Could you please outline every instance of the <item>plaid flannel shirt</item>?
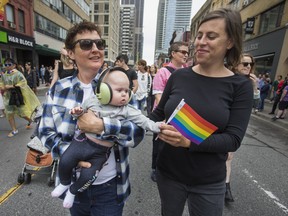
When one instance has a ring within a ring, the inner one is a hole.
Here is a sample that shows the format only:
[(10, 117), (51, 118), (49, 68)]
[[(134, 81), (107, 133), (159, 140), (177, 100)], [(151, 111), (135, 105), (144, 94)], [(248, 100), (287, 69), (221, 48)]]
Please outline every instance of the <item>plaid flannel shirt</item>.
[[(39, 127), (39, 136), (43, 144), (50, 149), (54, 158), (58, 158), (67, 148), (73, 139), (76, 127), (76, 120), (68, 112), (74, 107), (82, 104), (83, 96), (83, 91), (76, 74), (56, 82), (48, 92), (47, 99), (43, 106), (43, 113)], [(115, 144), (113, 147), (115, 153), (117, 180), (117, 187), (118, 201), (120, 202), (125, 200), (130, 195), (129, 168), (129, 163), (128, 159), (129, 151), (129, 147), (136, 147), (142, 140), (144, 136), (144, 130), (133, 123), (129, 121), (106, 118), (103, 118), (104, 127), (104, 131), (101, 135), (103, 138), (113, 140)], [(92, 82), (92, 86), (95, 92), (95, 90), (97, 83), (97, 76)]]

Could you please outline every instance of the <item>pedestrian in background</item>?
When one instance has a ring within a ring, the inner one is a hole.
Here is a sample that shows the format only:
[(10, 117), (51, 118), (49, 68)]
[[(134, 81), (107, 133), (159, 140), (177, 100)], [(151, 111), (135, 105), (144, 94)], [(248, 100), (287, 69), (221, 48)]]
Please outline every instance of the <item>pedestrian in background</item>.
[(35, 94), (37, 94), (37, 78), (36, 71), (32, 69), (31, 62), (26, 62), (25, 64), (25, 68), (24, 75), (27, 81), (28, 86), (32, 89)]
[[(123, 211), (124, 203), (130, 193), (129, 172), (129, 163), (128, 158), (129, 150), (127, 147), (135, 147), (143, 140), (144, 130), (131, 122), (126, 120), (122, 121), (110, 117), (98, 118), (93, 112), (89, 111), (77, 119), (78, 129), (76, 126), (76, 120), (69, 113), (71, 109), (82, 104), (87, 98), (95, 94), (95, 90), (98, 80), (96, 76), (104, 61), (104, 54), (105, 44), (101, 37), (101, 32), (100, 27), (91, 22), (83, 21), (69, 29), (65, 41), (65, 45), (70, 59), (74, 60), (77, 67), (77, 71), (74, 75), (58, 81), (49, 89), (46, 101), (43, 108), (43, 115), (39, 127), (40, 139), (45, 146), (50, 149), (54, 158), (59, 158), (70, 144), (74, 136), (78, 136), (82, 132), (89, 132), (101, 136), (112, 135), (114, 143), (109, 157), (106, 164), (100, 172), (95, 182), (88, 189), (76, 195), (74, 204), (70, 210), (71, 215), (75, 215), (88, 216), (92, 215), (113, 216), (121, 216)], [(91, 165), (83, 162), (79, 165), (89, 168)]]
[[(228, 65), (236, 66), (240, 61), (242, 45), (242, 24), (240, 12), (225, 8), (212, 11), (207, 14), (199, 24), (195, 41), (195, 54), (197, 65), (180, 69), (171, 74), (158, 105), (149, 117), (155, 121), (168, 119), (183, 98), (192, 111), (188, 113), (195, 117), (204, 119), (211, 124), (217, 127), (216, 131), (199, 143), (186, 138), (175, 128), (171, 125), (164, 124), (160, 126), (159, 139), (163, 140), (165, 144), (159, 155), (157, 163), (157, 184), (161, 201), (161, 211), (164, 216), (182, 216), (186, 200), (190, 215), (205, 215), (222, 216), (223, 212), (226, 187), (226, 160), (229, 152), (234, 152), (239, 148), (246, 131), (250, 117), (253, 100), (253, 87), (251, 81), (246, 77), (234, 73), (224, 66), (224, 58)], [(190, 117), (191, 121), (195, 121)]]
[(152, 112), (154, 105), (155, 100), (155, 96), (152, 94), (153, 90), (153, 81), (155, 76), (157, 72), (157, 67), (154, 65), (150, 65), (152, 66), (148, 66), (148, 71), (147, 71), (149, 74), (151, 78), (151, 88), (149, 90), (146, 102), (147, 102), (147, 115), (148, 115)]
[[(5, 109), (2, 95), (3, 95), (4, 92), (5, 91), (0, 88), (0, 111), (3, 113), (0, 113), (0, 118), (2, 118), (6, 116), (5, 111)], [(0, 62), (0, 85), (2, 82), (2, 65)]]
[(260, 99), (258, 107), (258, 111), (261, 112), (264, 110), (265, 100), (268, 96), (270, 89), (270, 80), (271, 82), (270, 78), (268, 78), (264, 76), (262, 77), (265, 77), (261, 79), (263, 79), (263, 84), (261, 88), (260, 89)]
[(282, 79), (281, 81), (280, 79), (278, 86), (277, 85), (276, 98), (275, 96), (274, 101), (271, 112), (270, 111), (269, 115), (274, 115), (275, 113), (276, 108), (277, 110), (277, 106), (280, 100), (280, 98), (282, 94), (283, 86), (285, 82), (286, 81)]
[(21, 65), (23, 64), (17, 64), (16, 69), (22, 73), (24, 74), (25, 70), (23, 66)]
[(123, 68), (125, 71), (126, 69), (126, 75), (128, 76), (130, 83), (130, 88), (133, 92), (134, 95), (138, 89), (138, 84), (137, 75), (136, 71), (128, 66), (129, 59), (127, 55), (125, 54), (121, 54), (117, 56), (114, 65), (115, 63), (115, 66)]
[[(252, 55), (245, 53), (241, 55), (240, 63), (234, 68), (235, 73), (238, 74), (245, 76), (249, 79), (250, 79), (253, 85), (253, 90), (254, 94), (253, 99), (253, 108), (256, 110), (259, 103), (260, 96), (260, 92), (258, 88), (257, 87), (257, 78), (255, 74), (254, 74), (256, 66), (255, 61)], [(226, 187), (225, 198), (225, 202), (234, 202), (234, 199), (231, 190), (230, 181), (231, 183), (231, 175), (232, 165), (231, 167), (232, 160), (234, 156), (234, 152), (228, 152), (228, 157), (226, 161)]]
[(147, 104), (146, 100), (149, 92), (149, 89), (151, 89), (152, 81), (152, 79), (150, 75), (147, 71), (147, 63), (145, 60), (141, 59), (140, 59), (137, 64), (138, 66), (138, 74), (137, 72), (138, 80), (138, 88), (135, 94), (136, 94), (137, 108), (143, 111), (147, 108)]
[(49, 67), (47, 67), (49, 66), (45, 67), (44, 78), (45, 82), (45, 86), (50, 86), (51, 75)]
[[(167, 66), (165, 66), (159, 69), (156, 74), (153, 80), (153, 94), (155, 98), (153, 107), (155, 108), (158, 104), (161, 98), (167, 82), (172, 73), (176, 70), (180, 68), (183, 68), (186, 63), (188, 56), (189, 51), (187, 42), (175, 42), (170, 45), (169, 51), (168, 49), (168, 54), (170, 61)], [(151, 166), (152, 170), (151, 174), (151, 178), (155, 183), (156, 181), (156, 163), (158, 156), (158, 154), (163, 144), (162, 140), (158, 139), (156, 141), (156, 138), (158, 134), (153, 134), (152, 143), (153, 143), (152, 152), (152, 164)], [(174, 38), (174, 33), (173, 36)]]
[[(12, 137), (18, 134), (18, 131), (16, 125), (14, 116), (17, 115), (22, 118), (24, 118), (27, 122), (26, 129), (31, 129), (31, 121), (30, 117), (35, 108), (41, 105), (40, 101), (38, 99), (31, 89), (27, 84), (27, 82), (24, 76), (21, 72), (16, 69), (16, 64), (13, 59), (8, 58), (4, 61), (5, 71), (2, 76), (2, 81), (0, 84), (1, 90), (4, 91), (3, 99), (5, 108), (6, 116), (8, 120), (12, 130), (8, 135), (8, 137)], [(16, 88), (20, 89), (23, 104), (11, 105), (10, 100), (12, 96), (12, 93)]]
[(60, 60), (55, 60), (54, 63), (54, 69), (52, 73), (52, 78), (51, 82), (50, 87), (54, 85), (54, 84), (58, 79), (62, 79), (73, 75), (75, 71), (74, 64), (72, 60), (69, 57), (66, 49), (63, 47), (60, 51)]
[(288, 107), (288, 81), (286, 76), (285, 81), (282, 87), (282, 92), (281, 96), (279, 100), (278, 110), (277, 114), (271, 119), (274, 121), (278, 119), (284, 119), (286, 115)]
[(41, 65), (41, 67), (39, 71), (40, 71), (40, 78), (43, 85), (45, 81), (45, 71), (46, 69), (44, 65)]
[(272, 96), (270, 100), (270, 102), (271, 104), (274, 100), (277, 94), (278, 85), (279, 83), (282, 79), (282, 75), (278, 75), (277, 78), (278, 79), (276, 79), (272, 82), (271, 91)]

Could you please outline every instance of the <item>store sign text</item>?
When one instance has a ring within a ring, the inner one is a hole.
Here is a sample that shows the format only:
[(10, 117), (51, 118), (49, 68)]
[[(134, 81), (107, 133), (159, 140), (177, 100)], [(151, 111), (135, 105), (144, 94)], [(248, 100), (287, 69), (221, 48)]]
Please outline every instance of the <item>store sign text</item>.
[(259, 43), (256, 43), (248, 45), (243, 48), (244, 52), (252, 51), (253, 50), (257, 50), (259, 46)]
[(22, 39), (14, 36), (10, 36), (9, 34), (8, 39), (8, 41), (11, 42), (19, 44), (26, 46), (33, 47), (33, 42), (28, 40)]

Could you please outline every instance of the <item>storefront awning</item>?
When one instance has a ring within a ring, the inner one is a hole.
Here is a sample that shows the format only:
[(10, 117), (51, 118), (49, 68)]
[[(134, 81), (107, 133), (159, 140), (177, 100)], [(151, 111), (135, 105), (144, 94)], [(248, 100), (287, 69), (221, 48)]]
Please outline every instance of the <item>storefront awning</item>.
[(59, 58), (60, 54), (59, 50), (56, 50), (49, 48), (48, 47), (37, 44), (36, 44), (35, 48), (36, 52), (40, 55), (49, 56), (54, 56)]

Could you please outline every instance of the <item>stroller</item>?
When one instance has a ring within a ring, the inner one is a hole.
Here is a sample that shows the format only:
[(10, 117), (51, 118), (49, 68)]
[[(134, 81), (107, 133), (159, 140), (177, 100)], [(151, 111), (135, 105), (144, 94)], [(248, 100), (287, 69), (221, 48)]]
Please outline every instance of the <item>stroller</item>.
[(36, 123), (36, 127), (31, 137), (31, 141), (27, 143), (28, 150), (26, 154), (26, 158), (25, 163), (21, 172), (18, 176), (17, 180), (19, 184), (25, 183), (28, 184), (31, 182), (31, 178), (32, 174), (50, 174), (47, 181), (47, 186), (52, 186), (55, 182), (57, 166), (58, 166), (58, 160), (53, 160), (51, 153), (47, 148), (43, 146), (43, 145), (38, 137), (38, 129), (42, 114), (43, 110), (41, 106), (38, 106), (33, 112), (31, 116), (31, 120)]

